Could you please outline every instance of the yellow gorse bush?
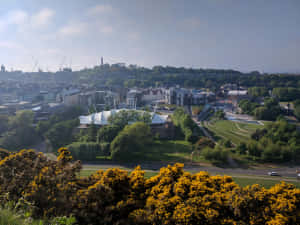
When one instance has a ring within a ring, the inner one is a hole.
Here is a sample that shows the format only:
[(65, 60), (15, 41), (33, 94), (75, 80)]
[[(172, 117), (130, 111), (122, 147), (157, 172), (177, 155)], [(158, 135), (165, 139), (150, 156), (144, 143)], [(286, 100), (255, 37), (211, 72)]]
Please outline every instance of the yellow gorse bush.
[(160, 173), (146, 180), (140, 166), (130, 173), (124, 170), (116, 169), (100, 170), (88, 177), (78, 177), (81, 167), (80, 162), (72, 162), (72, 157), (66, 148), (60, 148), (57, 161), (48, 160), (42, 153), (37, 153), (32, 150), (25, 150), (8, 155), (0, 161), (0, 192), (3, 196), (8, 193), (8, 200), (18, 201), (22, 196), (30, 204), (32, 215), (36, 217), (75, 216), (79, 224), (108, 224), (167, 225), (220, 224), (252, 225), (270, 224), (300, 224), (300, 190), (291, 184), (281, 183), (269, 189), (256, 185), (241, 187), (236, 184), (230, 176), (211, 176), (206, 172), (200, 172), (196, 174), (191, 174), (183, 170), (183, 164), (177, 164), (160, 169)]

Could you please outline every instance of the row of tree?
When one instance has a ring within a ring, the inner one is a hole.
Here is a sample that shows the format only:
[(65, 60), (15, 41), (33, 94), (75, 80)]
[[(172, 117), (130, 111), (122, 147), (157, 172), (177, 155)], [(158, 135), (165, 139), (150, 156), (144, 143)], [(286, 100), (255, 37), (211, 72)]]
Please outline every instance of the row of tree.
[(246, 114), (253, 115), (256, 119), (260, 120), (264, 120), (275, 121), (279, 116), (283, 114), (283, 111), (282, 111), (278, 101), (273, 98), (267, 97), (265, 98), (264, 99), (264, 103), (265, 104), (261, 105), (256, 102), (257, 101), (244, 99), (239, 102), (239, 106), (242, 110), (242, 112)]

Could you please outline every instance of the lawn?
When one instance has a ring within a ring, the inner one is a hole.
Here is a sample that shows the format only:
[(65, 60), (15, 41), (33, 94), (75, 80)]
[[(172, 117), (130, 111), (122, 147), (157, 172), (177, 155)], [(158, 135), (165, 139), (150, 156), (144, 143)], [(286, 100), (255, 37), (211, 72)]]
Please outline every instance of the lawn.
[(146, 146), (143, 152), (138, 152), (134, 153), (135, 157), (135, 160), (142, 161), (150, 161), (171, 162), (184, 162), (189, 161), (191, 156), (192, 150), (192, 144), (186, 141), (178, 140), (174, 140), (164, 141), (156, 140), (152, 145)]
[[(266, 188), (269, 188), (280, 182), (279, 180), (273, 179), (275, 180), (271, 180), (260, 178), (247, 178), (233, 177), (233, 180), (238, 184), (243, 187), (244, 187), (248, 185), (258, 184)], [(300, 188), (300, 182), (294, 181), (296, 182), (287, 182), (285, 183), (290, 183), (295, 185), (298, 188)]]
[(235, 122), (227, 120), (220, 120), (209, 123), (206, 123), (205, 127), (216, 136), (222, 139), (228, 139), (236, 145), (240, 143), (241, 142), (246, 142), (250, 139), (250, 135), (257, 129), (262, 128), (264, 127), (261, 125), (254, 124), (250, 124)]

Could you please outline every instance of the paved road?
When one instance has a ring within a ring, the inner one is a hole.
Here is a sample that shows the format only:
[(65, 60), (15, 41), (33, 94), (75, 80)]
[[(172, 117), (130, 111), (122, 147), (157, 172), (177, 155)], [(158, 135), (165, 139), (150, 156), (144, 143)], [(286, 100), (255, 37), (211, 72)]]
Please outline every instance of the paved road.
[[(197, 165), (185, 164), (185, 170), (192, 172), (206, 171), (212, 174), (217, 174), (224, 175), (224, 174), (236, 177), (241, 177), (256, 178), (258, 177), (262, 179), (280, 179), (284, 180), (292, 178), (296, 178), (296, 170), (300, 168), (300, 166), (296, 167), (282, 167), (274, 168), (270, 165), (263, 168), (259, 167), (260, 168), (224, 168), (213, 166), (205, 166)], [(102, 162), (104, 163), (87, 164), (83, 163), (83, 168), (87, 170), (105, 169), (110, 168), (121, 168), (130, 170), (134, 168), (139, 165), (145, 170), (157, 172), (160, 168), (168, 165), (168, 162), (136, 163), (122, 163)], [(267, 173), (271, 171), (275, 171), (282, 176), (280, 178), (274, 177), (268, 177)], [(266, 177), (259, 177), (264, 176)]]

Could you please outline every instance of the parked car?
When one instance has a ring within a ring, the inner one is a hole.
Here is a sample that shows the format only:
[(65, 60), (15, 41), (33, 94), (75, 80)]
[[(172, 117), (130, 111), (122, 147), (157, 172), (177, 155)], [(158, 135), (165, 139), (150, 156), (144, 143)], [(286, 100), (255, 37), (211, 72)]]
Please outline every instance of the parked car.
[(269, 174), (267, 175), (272, 176), (280, 176), (277, 172), (272, 171), (267, 173)]

